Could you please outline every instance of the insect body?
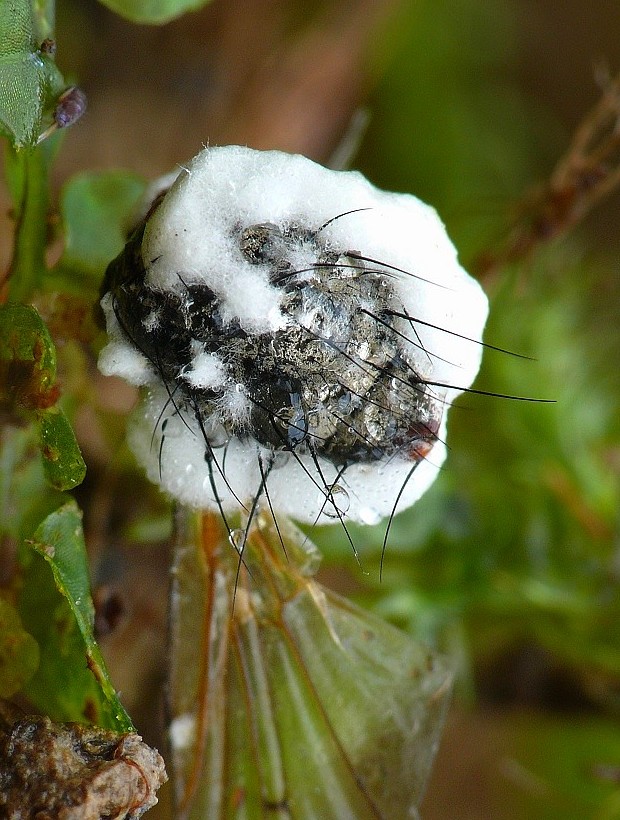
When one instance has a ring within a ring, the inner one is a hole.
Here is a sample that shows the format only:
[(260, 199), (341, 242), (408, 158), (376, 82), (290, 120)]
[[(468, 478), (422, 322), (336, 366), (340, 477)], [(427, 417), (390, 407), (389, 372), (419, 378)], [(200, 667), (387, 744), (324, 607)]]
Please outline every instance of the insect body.
[[(460, 267), (435, 213), (414, 198), (377, 191), (359, 175), (328, 171), (303, 158), (231, 147), (205, 150), (188, 168), (107, 270), (104, 304), (112, 342), (102, 355), (102, 368), (149, 387), (140, 422), (134, 426), (133, 445), (151, 477), (185, 503), (221, 509), (254, 508), (261, 498), (303, 520), (375, 520), (416, 499), (432, 481), (445, 455), (443, 440), (447, 404), (472, 381), (480, 361), (479, 339), (487, 310), (484, 294)], [(392, 248), (395, 234), (404, 248)]]

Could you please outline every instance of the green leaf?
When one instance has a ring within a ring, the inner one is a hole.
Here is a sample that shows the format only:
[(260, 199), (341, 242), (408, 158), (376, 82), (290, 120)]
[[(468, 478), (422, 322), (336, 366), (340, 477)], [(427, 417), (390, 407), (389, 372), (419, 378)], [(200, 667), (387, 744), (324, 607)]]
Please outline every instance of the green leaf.
[(169, 21), (187, 12), (198, 9), (205, 5), (210, 0), (102, 0), (103, 4), (118, 14), (133, 22), (151, 24), (161, 24)]
[(0, 698), (9, 698), (19, 691), (32, 676), (36, 670), (39, 662), (39, 648), (37, 642), (29, 633), (25, 631), (18, 613), (10, 603), (0, 597)]
[(61, 197), (61, 210), (65, 231), (65, 249), (60, 264), (61, 268), (84, 274), (99, 284), (108, 263), (116, 256), (124, 246), (132, 215), (147, 185), (142, 177), (128, 172), (116, 171), (82, 173), (75, 176), (64, 187)]
[(7, 55), (24, 53), (30, 46), (32, 41), (34, 21), (32, 3), (21, 0), (4, 0), (0, 5), (0, 57)]
[(43, 66), (33, 55), (27, 54), (23, 57), (3, 57), (0, 63), (0, 134), (9, 137), (16, 147), (33, 144), (38, 136), (42, 112), (42, 97), (40, 89), (43, 78)]
[(12, 257), (9, 270), (9, 301), (25, 303), (31, 301), (33, 292), (41, 287), (47, 272), (45, 257), (49, 227), (49, 172), (59, 141), (59, 134), (45, 141), (34, 149), (19, 151), (7, 143), (5, 171), (14, 206), (15, 233)]
[(442, 660), (403, 633), (323, 588), (311, 578), (319, 563), (316, 548), (289, 523), (280, 518), (278, 529), (263, 515), (245, 542), (242, 567), (217, 517), (207, 514), (179, 534), (174, 569), (171, 614), (170, 733), (176, 818), (292, 817), (302, 820), (319, 817), (384, 818), (414, 818), (436, 749), (451, 688), (451, 674)]
[(22, 544), (25, 538), (30, 538), (34, 530), (46, 516), (59, 507), (66, 499), (62, 494), (52, 489), (45, 479), (42, 462), (40, 457), (36, 432), (33, 425), (22, 427), (14, 427), (6, 426), (1, 433), (0, 462), (0, 533), (9, 543)]
[(25, 573), (23, 589), (20, 601), (20, 612), (25, 626), (38, 642), (41, 652), (40, 668), (23, 691), (34, 705), (55, 720), (89, 722), (118, 731), (131, 731), (133, 726), (118, 697), (108, 676), (102, 656), (93, 636), (94, 609), (90, 593), (87, 560), (81, 522), (81, 515), (75, 503), (71, 502), (48, 516), (36, 530), (32, 544), (35, 553)]
[(54, 407), (39, 413), (40, 444), (45, 474), (48, 481), (54, 488), (63, 491), (72, 489), (83, 481), (86, 473), (86, 466), (84, 462), (73, 430), (62, 409)]
[(64, 87), (63, 78), (50, 57), (40, 51), (33, 13), (33, 3), (29, 0), (3, 0), (0, 4), (0, 133), (8, 137), (16, 148), (34, 145), (41, 131), (41, 122), (44, 112), (49, 109)]
[(80, 484), (84, 477), (86, 468), (71, 426), (63, 411), (54, 405), (59, 393), (55, 385), (56, 371), (56, 358), (55, 349), (48, 330), (34, 307), (8, 304), (0, 307), (0, 406), (15, 414), (23, 410), (35, 410), (39, 429), (40, 446), (46, 478), (52, 487), (59, 490), (68, 490)]
[(55, 400), (54, 387), (56, 376), (56, 360), (55, 349), (47, 328), (35, 308), (31, 306), (8, 304), (0, 307), (0, 401), (7, 409), (28, 408), (44, 408)]

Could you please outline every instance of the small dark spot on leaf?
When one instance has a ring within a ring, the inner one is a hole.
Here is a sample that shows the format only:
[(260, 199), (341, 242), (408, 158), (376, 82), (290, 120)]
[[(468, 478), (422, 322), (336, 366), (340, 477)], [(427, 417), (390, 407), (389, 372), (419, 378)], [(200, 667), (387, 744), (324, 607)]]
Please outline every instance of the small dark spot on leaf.
[(86, 659), (88, 668), (92, 672), (99, 684), (103, 685), (105, 681), (102, 671), (99, 665), (94, 660), (89, 652), (87, 652)]
[(32, 404), (39, 410), (43, 410), (48, 409), (56, 404), (57, 401), (60, 396), (60, 389), (58, 386), (54, 386), (49, 389), (42, 391), (36, 395), (34, 393)]
[(58, 450), (54, 448), (49, 445), (44, 445), (42, 448), (42, 455), (47, 461), (54, 462), (58, 461), (60, 454)]
[(56, 41), (51, 38), (45, 38), (40, 46), (40, 52), (47, 55), (54, 56), (56, 52)]
[(44, 354), (45, 350), (45, 345), (40, 337), (36, 337), (33, 346), (33, 358), (35, 362), (39, 362), (42, 358)]
[(97, 705), (92, 698), (87, 698), (85, 702), (84, 707), (82, 713), (85, 719), (91, 723), (96, 724), (98, 721), (99, 713)]
[(55, 618), (55, 622), (56, 630), (60, 638), (70, 634), (75, 626), (75, 621), (73, 615), (63, 607)]

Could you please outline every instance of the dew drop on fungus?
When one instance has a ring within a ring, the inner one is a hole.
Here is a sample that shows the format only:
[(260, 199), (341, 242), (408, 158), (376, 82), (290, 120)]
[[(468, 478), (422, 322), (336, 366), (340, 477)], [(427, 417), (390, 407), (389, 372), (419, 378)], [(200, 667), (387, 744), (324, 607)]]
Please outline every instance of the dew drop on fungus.
[(351, 500), (348, 493), (345, 488), (337, 484), (334, 484), (330, 487), (326, 488), (324, 514), (329, 518), (339, 518), (346, 515), (350, 507)]
[(245, 530), (240, 528), (230, 530), (229, 535), (229, 542), (239, 553), (242, 549), (245, 537)]
[(218, 449), (224, 447), (229, 441), (231, 437), (222, 423), (221, 423), (213, 415), (205, 420), (204, 424), (205, 434), (208, 440), (210, 447), (214, 449)]

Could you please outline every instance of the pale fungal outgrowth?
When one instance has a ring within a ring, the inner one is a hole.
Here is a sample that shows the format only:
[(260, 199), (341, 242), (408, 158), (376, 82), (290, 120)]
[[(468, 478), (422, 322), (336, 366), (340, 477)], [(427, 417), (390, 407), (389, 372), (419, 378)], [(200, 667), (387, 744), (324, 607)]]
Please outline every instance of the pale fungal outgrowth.
[(358, 173), (330, 171), (300, 156), (230, 146), (204, 149), (181, 173), (108, 270), (103, 304), (110, 341), (101, 354), (100, 369), (146, 388), (131, 427), (130, 444), (151, 479), (177, 499), (195, 507), (217, 509), (225, 516), (241, 508), (253, 512), (260, 503), (305, 522), (355, 521), (372, 524), (414, 503), (433, 482), (445, 458), (446, 411), (457, 395), (471, 385), (480, 365), (487, 301), (479, 285), (459, 266), (455, 250), (434, 210), (412, 196), (379, 191)]

